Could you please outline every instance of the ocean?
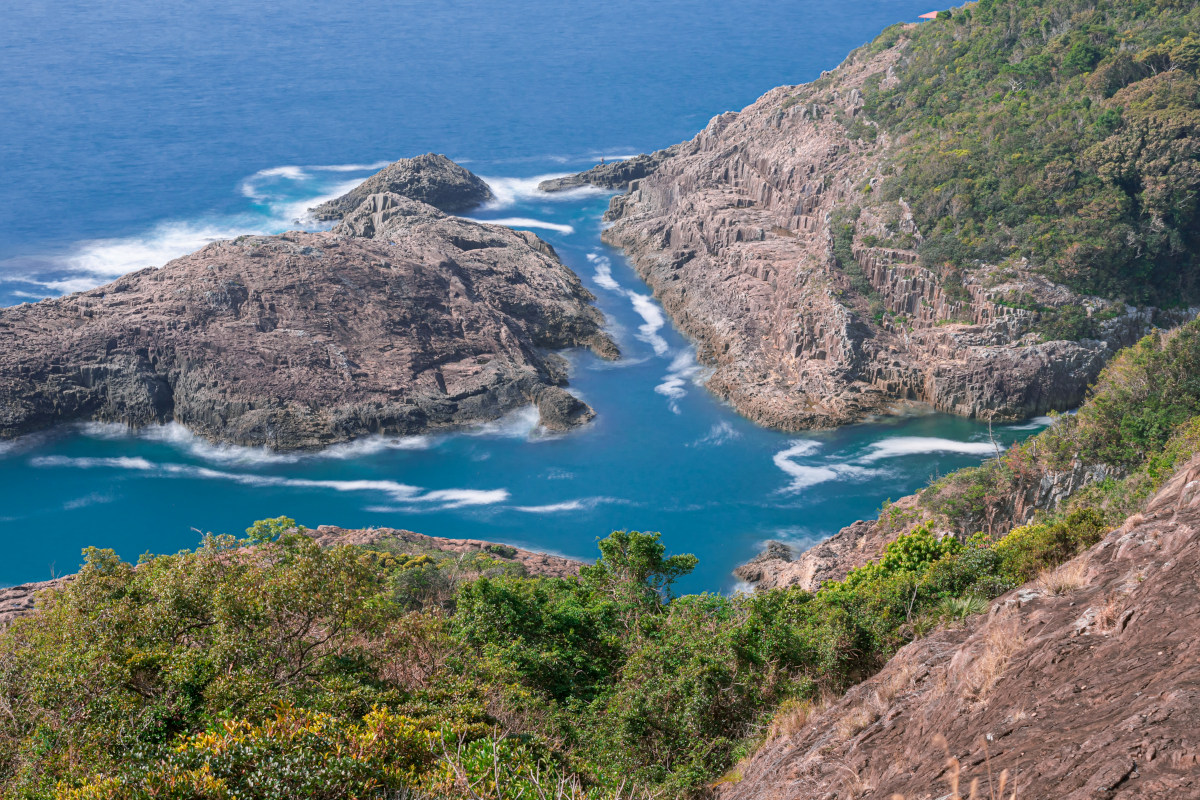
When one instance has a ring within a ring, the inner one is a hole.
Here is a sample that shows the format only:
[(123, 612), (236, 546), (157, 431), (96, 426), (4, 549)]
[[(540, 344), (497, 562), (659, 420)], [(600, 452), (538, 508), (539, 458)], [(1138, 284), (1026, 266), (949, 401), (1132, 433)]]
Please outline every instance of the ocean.
[[(599, 413), (593, 424), (564, 436), (540, 433), (531, 410), (461, 433), (392, 439), (376, 437), (304, 455), (211, 445), (174, 424), (133, 432), (116, 425), (75, 424), (0, 445), (0, 586), (76, 570), (82, 546), (112, 547), (127, 558), (195, 546), (201, 531), (238, 533), (255, 519), (286, 514), (306, 525), (402, 527), (434, 535), (485, 538), (578, 557), (595, 557), (597, 539), (618, 528), (661, 531), (670, 552), (695, 552), (701, 564), (679, 587), (687, 592), (736, 589), (731, 569), (775, 538), (803, 548), (945, 473), (995, 454), (985, 425), (922, 411), (822, 433), (786, 434), (756, 427), (706, 391), (692, 345), (675, 330), (623, 257), (598, 239), (609, 194), (588, 188), (550, 197), (536, 191), (537, 180), (688, 139), (716, 114), (743, 107), (775, 85), (812, 80), (887, 25), (929, 10), (923, 1), (613, 2), (592, 5), (533, 2), (252, 3), (230, 0), (96, 2), (26, 2), (8, 9), (0, 42), (0, 305), (12, 305), (97, 286), (133, 269), (156, 266), (218, 238), (307, 227), (305, 209), (352, 186), (388, 161), (429, 151), (443, 152), (489, 181), (498, 199), (468, 215), (532, 230), (548, 240), (595, 294), (625, 357), (613, 364), (573, 352), (571, 386)], [(995, 429), (1001, 446), (1027, 436), (1047, 423), (1041, 419)]]

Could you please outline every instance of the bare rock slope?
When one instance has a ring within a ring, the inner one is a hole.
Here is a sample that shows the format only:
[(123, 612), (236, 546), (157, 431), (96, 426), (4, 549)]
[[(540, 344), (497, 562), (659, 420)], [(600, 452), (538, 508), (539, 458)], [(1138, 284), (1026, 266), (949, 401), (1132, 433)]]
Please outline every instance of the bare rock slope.
[(949, 796), (947, 754), (957, 758), (963, 770), (962, 791), (979, 778), (983, 796), (990, 796), (987, 775), (1007, 772), (1019, 798), (1176, 798), (1200, 796), (1200, 499), (1200, 457), (1179, 472), (1146, 507), (1085, 554), (1060, 568), (1053, 578), (1014, 590), (993, 603), (990, 613), (916, 641), (902, 649), (881, 672), (826, 708), (779, 728), (719, 793), (726, 800), (798, 800), (802, 798), (903, 798), (919, 800)]
[(0, 310), (0, 439), (70, 420), (97, 419), (140, 425), (174, 419), (211, 440), (286, 449), (318, 447), (369, 433), (406, 434), (493, 419), (517, 407), (537, 402), (548, 427), (562, 429), (587, 420), (593, 412), (565, 391), (566, 361), (547, 350), (586, 346), (609, 358), (617, 354), (589, 292), (546, 244), (532, 234), (446, 216), (430, 206), (394, 195), (368, 197), (370, 209), (386, 206), (391, 212), (385, 236), (374, 239), (361, 225), (373, 215), (366, 210), (331, 234), (296, 232), (218, 242), (157, 269), (146, 269), (89, 292)]
[(391, 192), (432, 206), (445, 212), (464, 211), (492, 199), (493, 195), (486, 182), (443, 155), (430, 153), (416, 157), (401, 159), (387, 166), (347, 193), (309, 210), (317, 220), (338, 220), (354, 210), (369, 196), (376, 193)]
[[(1019, 266), (976, 270), (951, 287), (937, 274), (918, 265), (915, 251), (876, 246), (903, 233), (919, 243), (920, 235), (905, 204), (876, 201), (867, 189), (881, 179), (892, 143), (887, 136), (850, 138), (861, 109), (864, 80), (890, 81), (900, 56), (897, 46), (872, 55), (864, 50), (813, 85), (775, 88), (745, 110), (720, 115), (689, 142), (644, 158), (659, 163), (611, 203), (606, 240), (624, 249), (670, 315), (698, 343), (701, 360), (716, 368), (708, 386), (758, 423), (788, 430), (846, 424), (905, 400), (923, 401), (950, 413), (990, 419), (1019, 418), (1077, 404), (1107, 358), (1149, 329), (1149, 315), (1113, 304), (1100, 340), (1044, 341), (1032, 331), (1037, 315), (1005, 301), (1011, 297), (1031, 298), (1046, 309), (1074, 305), (1106, 309), (1104, 301), (1081, 297)], [(863, 208), (853, 225), (853, 275), (834, 256), (834, 213), (852, 206)]]

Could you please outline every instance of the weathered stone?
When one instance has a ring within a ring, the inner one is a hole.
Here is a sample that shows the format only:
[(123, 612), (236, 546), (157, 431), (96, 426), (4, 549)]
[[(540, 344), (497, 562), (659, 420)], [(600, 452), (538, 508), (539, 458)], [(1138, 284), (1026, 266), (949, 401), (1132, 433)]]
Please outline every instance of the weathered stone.
[(567, 176), (545, 180), (539, 183), (538, 189), (542, 191), (553, 192), (590, 185), (606, 189), (627, 190), (632, 182), (645, 177), (655, 170), (661, 163), (680, 149), (682, 145), (676, 145), (648, 154), (640, 154), (633, 158), (603, 163), (583, 172)]
[(1138, 513), (1065, 568), (1076, 587), (1053, 591), (1033, 582), (995, 600), (989, 612), (940, 629), (903, 647), (879, 673), (793, 726), (776, 728), (738, 771), (738, 779), (720, 783), (716, 793), (724, 800), (781, 800), (788, 798), (876, 797), (936, 798), (950, 796), (947, 753), (960, 761), (962, 793), (978, 779), (978, 796), (999, 795), (999, 775), (1007, 771), (1007, 798), (1200, 797), (1200, 693), (1196, 670), (1200, 623), (1200, 459), (1193, 459)]
[(430, 153), (412, 158), (401, 159), (387, 166), (344, 195), (309, 210), (317, 220), (337, 220), (356, 209), (369, 195), (390, 192), (427, 204), (446, 212), (464, 211), (492, 199), (493, 195), (486, 182), (443, 155)]
[[(900, 54), (894, 48), (850, 59), (820, 84), (773, 89), (744, 111), (717, 116), (694, 139), (663, 152), (661, 163), (611, 202), (605, 240), (624, 249), (674, 321), (697, 342), (700, 359), (715, 368), (707, 386), (747, 416), (764, 425), (789, 430), (840, 425), (893, 409), (899, 401), (920, 401), (947, 412), (984, 419), (1011, 420), (1076, 406), (1109, 357), (1150, 329), (1150, 314), (1078, 295), (1016, 265), (1008, 276), (983, 266), (955, 279), (953, 290), (940, 275), (918, 265), (914, 251), (867, 245), (867, 235), (886, 239), (890, 223), (919, 243), (921, 236), (905, 203), (887, 203), (864, 189), (882, 179), (893, 143), (885, 133), (872, 140), (848, 138), (849, 125), (862, 104), (862, 83), (871, 76), (886, 76)], [(1097, 340), (1044, 342), (1032, 331), (1038, 313), (1013, 307), (1012, 296), (1048, 307), (1075, 305), (1118, 311)], [(859, 277), (852, 278), (834, 257), (831, 218), (836, 209), (861, 205), (852, 250)]]
[[(370, 433), (408, 434), (489, 420), (531, 402), (566, 379), (563, 362), (545, 350), (588, 345), (606, 358), (617, 354), (589, 293), (547, 245), (532, 234), (450, 217), (428, 206), (392, 195), (373, 197), (334, 234), (291, 233), (218, 242), (158, 269), (146, 269), (89, 292), (0, 310), (0, 438), (8, 438), (67, 420), (100, 419), (137, 426), (174, 419), (211, 440), (284, 449), (319, 447)], [(588, 417), (577, 413), (549, 421), (556, 427)], [(344, 234), (365, 232), (367, 222), (376, 227), (374, 239)]]

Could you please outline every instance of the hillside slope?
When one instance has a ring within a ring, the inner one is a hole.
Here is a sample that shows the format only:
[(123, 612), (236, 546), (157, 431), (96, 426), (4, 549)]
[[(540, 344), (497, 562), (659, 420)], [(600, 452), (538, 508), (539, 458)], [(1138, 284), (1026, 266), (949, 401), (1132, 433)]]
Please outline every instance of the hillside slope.
[[(920, 400), (948, 412), (990, 419), (1011, 419), (1077, 405), (1107, 359), (1155, 325), (1172, 325), (1194, 314), (1186, 306), (1197, 299), (1197, 244), (1193, 235), (1200, 176), (1195, 36), (1200, 19), (1192, 3), (1055, 0), (1021, 3), (984, 0), (924, 26), (895, 26), (813, 84), (775, 89), (741, 112), (720, 115), (692, 140), (667, 152), (656, 169), (613, 200), (606, 240), (623, 248), (676, 322), (698, 342), (701, 360), (716, 367), (708, 386), (757, 422), (785, 429), (844, 424), (904, 400)], [(1175, 310), (1168, 314), (1138, 306), (1149, 303)]]
[(765, 800), (779, 798), (935, 798), (947, 793), (946, 750), (962, 763), (964, 792), (970, 778), (982, 780), (986, 797), (988, 768), (996, 778), (1006, 769), (1019, 798), (1176, 798), (1200, 796), (1200, 495), (1200, 460), (1194, 458), (1148, 504), (1095, 547), (1046, 578), (997, 599), (989, 614), (918, 640), (900, 650), (878, 675), (769, 741), (741, 769), (740, 780), (722, 785), (722, 799)]

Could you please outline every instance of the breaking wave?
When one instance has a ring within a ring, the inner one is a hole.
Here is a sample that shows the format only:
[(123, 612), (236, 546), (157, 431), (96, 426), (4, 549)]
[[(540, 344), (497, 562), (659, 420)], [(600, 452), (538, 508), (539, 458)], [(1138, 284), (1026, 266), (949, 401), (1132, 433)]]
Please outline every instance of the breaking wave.
[(531, 218), (518, 217), (495, 219), (480, 219), (472, 217), (463, 217), (467, 219), (478, 223), (500, 225), (515, 228), (529, 228), (551, 230), (566, 235), (574, 234), (575, 228), (571, 225), (555, 223)]
[(508, 501), (510, 494), (507, 489), (491, 489), (485, 490), (456, 488), (431, 490), (390, 480), (324, 480), (230, 472), (203, 467), (170, 463), (156, 464), (142, 457), (72, 457), (54, 455), (35, 457), (29, 461), (36, 468), (123, 469), (155, 473), (160, 477), (223, 480), (246, 486), (315, 489), (345, 493), (358, 492), (381, 494), (393, 502), (420, 509), (425, 508), (451, 509), (499, 504)]
[(992, 442), (967, 442), (931, 437), (895, 437), (872, 443), (870, 452), (861, 458), (861, 462), (871, 462), (883, 459), (913, 455), (943, 452), (967, 455), (988, 455), (996, 453), (997, 445)]
[(772, 459), (774, 464), (792, 479), (784, 489), (784, 493), (794, 493), (809, 487), (837, 479), (863, 479), (875, 474), (873, 470), (847, 464), (828, 464), (812, 465), (802, 464), (795, 460), (815, 454), (821, 447), (820, 443), (812, 440), (792, 440), (787, 448), (775, 454)]

